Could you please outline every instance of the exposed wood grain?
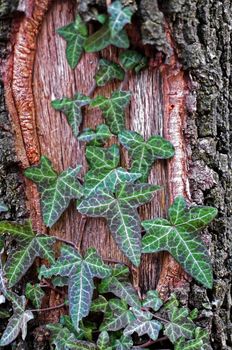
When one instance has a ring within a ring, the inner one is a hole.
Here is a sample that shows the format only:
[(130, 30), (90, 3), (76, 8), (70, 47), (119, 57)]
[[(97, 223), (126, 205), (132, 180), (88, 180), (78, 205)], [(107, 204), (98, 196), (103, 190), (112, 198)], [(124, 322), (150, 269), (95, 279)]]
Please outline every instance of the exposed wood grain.
[[(51, 159), (57, 171), (61, 171), (69, 166), (74, 166), (78, 163), (83, 165), (81, 176), (86, 172), (87, 166), (84, 155), (84, 144), (79, 143), (74, 137), (64, 115), (52, 109), (50, 102), (53, 99), (65, 96), (70, 97), (78, 91), (86, 94), (92, 86), (99, 56), (117, 61), (119, 51), (112, 47), (107, 48), (100, 54), (85, 54), (76, 69), (71, 71), (65, 57), (65, 41), (56, 34), (56, 29), (71, 22), (74, 18), (75, 12), (75, 3), (70, 1), (54, 1), (44, 20), (38, 36), (35, 60), (33, 67), (33, 111), (35, 120), (32, 131), (36, 133), (41, 152)], [(184, 123), (184, 111), (185, 85), (184, 76), (181, 70), (161, 64), (159, 55), (155, 56), (153, 49), (145, 47), (146, 53), (152, 57), (150, 67), (138, 75), (130, 74), (125, 89), (129, 89), (132, 93), (131, 103), (126, 112), (126, 122), (128, 128), (140, 132), (147, 138), (154, 134), (164, 135), (176, 144), (176, 157), (169, 166), (167, 161), (157, 162), (153, 168), (149, 179), (151, 183), (163, 185), (163, 189), (157, 193), (151, 203), (145, 206), (140, 210), (141, 218), (145, 219), (165, 215), (171, 198), (175, 195), (174, 187), (182, 191), (176, 179), (172, 178), (173, 174), (178, 175), (181, 171), (182, 181), (186, 179), (186, 164), (182, 164), (185, 150), (182, 140), (182, 130)], [(84, 251), (90, 246), (94, 246), (103, 257), (124, 261), (125, 258), (119, 250), (109, 232), (103, 219), (96, 219), (86, 218), (77, 213), (73, 204), (66, 212), (50, 232), (74, 242)], [(140, 269), (134, 271), (134, 284), (142, 289), (155, 288), (161, 281), (165, 284), (167, 272), (162, 264), (164, 254), (144, 255)], [(85, 108), (83, 127), (94, 127), (103, 121), (100, 110)], [(136, 25), (129, 27), (129, 33), (134, 47), (143, 48), (138, 36)], [(120, 84), (112, 83), (103, 88), (98, 88), (95, 93), (108, 96), (112, 90), (118, 88)], [(25, 140), (25, 133), (21, 130), (26, 150), (31, 147), (30, 139)], [(129, 166), (128, 155), (122, 152), (122, 164)], [(180, 96), (175, 97), (175, 87), (179, 87)], [(173, 113), (170, 113), (170, 102), (172, 106)], [(161, 280), (158, 281), (162, 267)], [(28, 201), (34, 201), (29, 196)], [(13, 66), (13, 72), (17, 69)], [(168, 284), (171, 290), (171, 282)], [(31, 163), (35, 160), (31, 158)], [(164, 259), (166, 265), (167, 258)]]

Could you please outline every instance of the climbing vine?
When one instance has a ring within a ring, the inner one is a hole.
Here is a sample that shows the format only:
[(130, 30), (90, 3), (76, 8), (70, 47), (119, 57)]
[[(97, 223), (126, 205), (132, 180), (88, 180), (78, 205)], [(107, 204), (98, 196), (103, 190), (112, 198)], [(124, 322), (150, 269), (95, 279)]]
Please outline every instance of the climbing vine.
[[(128, 350), (154, 347), (156, 343), (168, 340), (174, 345), (175, 350), (201, 350), (212, 349), (208, 343), (207, 331), (198, 326), (198, 309), (191, 310), (181, 305), (173, 293), (166, 303), (160, 299), (157, 291), (151, 290), (144, 295), (140, 295), (131, 282), (131, 267), (118, 262), (103, 261), (94, 248), (89, 248), (82, 257), (75, 244), (56, 237), (34, 232), (29, 221), (22, 224), (5, 221), (0, 221), (0, 248), (1, 252), (0, 271), (0, 317), (9, 321), (2, 333), (0, 346), (6, 346), (13, 343), (20, 333), (25, 340), (27, 332), (27, 323), (34, 318), (34, 313), (43, 311), (41, 307), (45, 295), (44, 288), (50, 288), (61, 294), (64, 303), (57, 306), (66, 310), (59, 323), (46, 325), (50, 335), (50, 344), (58, 350), (80, 349), (115, 350)], [(93, 90), (87, 97), (78, 91), (72, 98), (66, 97), (51, 102), (52, 107), (65, 115), (75, 137), (86, 144), (85, 156), (89, 167), (83, 179), (77, 178), (81, 165), (66, 169), (58, 175), (50, 160), (45, 156), (41, 157), (39, 165), (26, 169), (25, 176), (37, 184), (40, 195), (43, 221), (47, 227), (52, 227), (58, 220), (69, 205), (71, 200), (76, 200), (76, 208), (82, 215), (104, 218), (115, 241), (120, 249), (134, 266), (139, 267), (142, 254), (168, 251), (194, 279), (207, 288), (212, 288), (213, 280), (212, 269), (208, 252), (198, 233), (213, 220), (217, 213), (216, 208), (201, 206), (193, 206), (189, 208), (183, 196), (177, 197), (171, 205), (168, 212), (168, 219), (154, 218), (141, 222), (137, 208), (151, 201), (156, 191), (161, 191), (162, 187), (147, 183), (151, 168), (157, 159), (168, 159), (174, 156), (175, 151), (173, 145), (162, 137), (155, 134), (146, 141), (139, 133), (126, 129), (125, 118), (125, 110), (131, 99), (131, 93), (120, 88), (108, 97), (99, 95), (92, 98)], [(108, 14), (97, 14), (96, 19), (101, 25), (100, 29), (88, 36), (88, 26), (78, 14), (74, 22), (58, 30), (58, 34), (66, 41), (66, 56), (70, 67), (74, 69), (77, 65), (83, 52), (99, 52), (110, 44), (123, 49), (119, 56), (119, 64), (101, 58), (95, 77), (95, 86), (103, 86), (112, 80), (125, 81), (128, 71), (140, 72), (147, 64), (147, 58), (140, 53), (130, 49), (129, 39), (124, 26), (132, 21), (133, 9), (117, 0), (107, 7)], [(94, 129), (80, 130), (84, 113), (83, 107), (87, 105), (100, 109), (105, 122)], [(19, 295), (17, 285), (25, 276), (38, 256), (46, 261), (37, 272), (36, 278), (26, 283), (23, 295)], [(130, 170), (121, 166), (119, 143), (128, 153), (131, 165)], [(105, 145), (114, 135), (118, 142), (109, 147)], [(0, 212), (7, 211), (5, 204), (0, 202)], [(12, 305), (13, 313), (9, 313), (9, 305)]]

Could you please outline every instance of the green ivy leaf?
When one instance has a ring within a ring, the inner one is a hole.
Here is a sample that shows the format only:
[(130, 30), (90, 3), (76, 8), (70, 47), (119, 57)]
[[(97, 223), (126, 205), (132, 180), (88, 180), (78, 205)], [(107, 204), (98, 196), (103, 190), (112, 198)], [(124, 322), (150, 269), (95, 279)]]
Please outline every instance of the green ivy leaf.
[(127, 51), (123, 51), (119, 56), (119, 59), (121, 64), (125, 70), (132, 70), (134, 69), (137, 74), (139, 71), (147, 66), (147, 62), (148, 62), (147, 58), (140, 53), (134, 50), (125, 50)]
[(149, 290), (151, 291), (148, 291), (146, 296), (142, 303), (143, 307), (150, 308), (151, 308), (155, 311), (158, 311), (161, 307), (163, 305), (163, 301), (159, 298), (159, 296), (158, 292), (154, 290)]
[(8, 207), (2, 202), (0, 202), (0, 213), (3, 212), (4, 212), (8, 211)]
[(14, 296), (14, 299), (12, 304), (13, 308), (13, 314), (9, 321), (7, 326), (3, 333), (1, 338), (0, 341), (0, 346), (5, 346), (10, 344), (16, 339), (20, 332), (21, 330), (22, 334), (22, 339), (25, 340), (27, 332), (27, 323), (34, 318), (32, 312), (28, 310), (25, 310), (26, 304), (26, 298), (23, 296)]
[(143, 175), (140, 179), (141, 182), (146, 182), (150, 171), (154, 162), (158, 159), (168, 159), (174, 155), (174, 148), (171, 143), (160, 136), (152, 136), (146, 142), (141, 135), (133, 131), (125, 130), (120, 132), (119, 137), (119, 142), (129, 151), (129, 155), (131, 158), (131, 171), (140, 173)]
[(110, 286), (114, 281), (116, 279), (120, 281), (123, 281), (128, 279), (129, 273), (129, 269), (127, 266), (119, 264), (116, 264), (111, 270), (111, 276), (110, 276), (107, 278), (102, 280), (100, 284), (98, 285), (98, 289), (100, 293), (108, 293), (110, 290)]
[(68, 277), (56, 276), (52, 278), (52, 283), (54, 287), (63, 287), (68, 285)]
[(27, 242), (28, 240), (30, 241), (33, 237), (34, 239), (35, 234), (32, 228), (31, 221), (28, 220), (23, 224), (12, 223), (8, 221), (1, 221), (0, 224), (0, 234), (10, 234), (11, 237), (16, 240), (20, 243)]
[(130, 7), (123, 7), (120, 1), (116, 0), (109, 6), (108, 7), (108, 12), (110, 16), (109, 23), (109, 25), (111, 33), (111, 37), (113, 37), (119, 33), (123, 28), (126, 24), (131, 23), (131, 18), (133, 13)]
[(139, 301), (138, 295), (131, 283), (125, 281), (121, 281), (114, 277), (109, 287), (109, 291), (124, 301), (129, 305), (132, 307), (136, 308), (140, 308), (141, 306), (140, 299)]
[(104, 124), (101, 124), (96, 127), (96, 130), (89, 128), (84, 129), (82, 133), (79, 135), (78, 140), (81, 141), (89, 143), (91, 145), (96, 146), (100, 146), (104, 144), (112, 135), (110, 131), (108, 126)]
[(109, 335), (107, 331), (104, 331), (100, 333), (97, 341), (97, 346), (98, 350), (105, 350), (109, 344)]
[(37, 236), (29, 240), (24, 242), (11, 254), (7, 260), (4, 271), (7, 279), (9, 288), (13, 287), (24, 275), (33, 263), (36, 257), (40, 257), (46, 259), (53, 264), (54, 260), (54, 252), (52, 247), (56, 240), (52, 237), (46, 236)]
[(99, 68), (95, 76), (95, 78), (97, 86), (103, 86), (110, 81), (115, 80), (113, 79), (123, 80), (125, 74), (123, 69), (117, 64), (113, 62), (109, 61), (105, 59), (100, 59), (99, 62)]
[(83, 107), (89, 104), (91, 100), (89, 97), (84, 95), (80, 93), (76, 93), (73, 98), (65, 98), (54, 100), (51, 103), (52, 107), (56, 110), (63, 112), (67, 118), (67, 120), (72, 129), (74, 136), (77, 137), (79, 133), (79, 128), (82, 122), (82, 107)]
[(207, 288), (212, 288), (213, 279), (210, 261), (207, 250), (196, 232), (203, 228), (212, 221), (217, 214), (217, 210), (211, 207), (197, 206), (187, 210), (184, 198), (180, 196), (176, 198), (173, 204), (169, 209), (169, 221), (164, 219), (157, 219), (144, 221), (142, 225), (148, 233), (143, 238), (143, 253), (152, 253), (160, 251), (168, 251), (183, 267), (188, 273)]
[(38, 309), (41, 307), (42, 300), (45, 294), (45, 293), (42, 288), (41, 288), (39, 284), (32, 285), (31, 283), (27, 283), (26, 286), (26, 290), (25, 292), (26, 298), (30, 300), (34, 306)]
[(97, 52), (102, 50), (111, 44), (119, 48), (128, 48), (129, 46), (129, 40), (126, 32), (125, 29), (123, 29), (113, 37), (111, 37), (111, 31), (109, 26), (109, 22), (108, 19), (100, 29), (90, 36), (88, 38), (85, 43), (84, 48), (86, 52)]
[(207, 329), (203, 329), (199, 327), (198, 326), (195, 330), (195, 337), (197, 340), (201, 340), (203, 343), (203, 347), (199, 350), (212, 350), (212, 348), (209, 342), (209, 333)]
[(103, 314), (106, 310), (108, 303), (107, 299), (104, 296), (100, 295), (99, 296), (99, 297), (93, 300), (91, 306), (90, 311), (95, 312), (103, 312)]
[(155, 320), (151, 320), (135, 319), (135, 320), (129, 323), (123, 332), (124, 335), (126, 336), (136, 333), (140, 336), (147, 334), (153, 340), (157, 340), (159, 333), (162, 328), (162, 327), (161, 323)]
[(73, 199), (81, 198), (82, 194), (82, 189), (80, 184), (76, 177), (80, 169), (80, 165), (75, 168), (69, 168), (64, 171), (58, 175), (53, 169), (50, 160), (42, 155), (40, 165), (31, 167), (26, 169), (25, 174), (26, 177), (37, 183), (39, 191), (41, 194), (41, 203), (44, 223), (49, 227), (53, 226), (63, 213), (69, 205), (70, 201)]
[(165, 303), (164, 308), (167, 310), (171, 310), (175, 307), (177, 307), (178, 308), (180, 303), (179, 302), (177, 298), (175, 293), (172, 293), (169, 298), (167, 302)]
[(100, 108), (106, 121), (106, 123), (109, 127), (112, 133), (117, 135), (117, 134), (125, 128), (124, 111), (130, 101), (131, 93), (127, 91), (120, 91), (120, 90), (112, 93), (111, 97), (109, 98), (100, 95), (95, 98), (91, 103), (91, 106)]
[(113, 299), (109, 301), (109, 306), (110, 310), (107, 310), (109, 311), (105, 313), (105, 316), (103, 322), (100, 327), (101, 332), (102, 331), (106, 330), (111, 331), (117, 331), (127, 326), (131, 321), (135, 319), (135, 318), (133, 314), (128, 308), (127, 304), (124, 300), (114, 299)]
[(82, 54), (84, 45), (88, 35), (88, 32), (86, 24), (82, 21), (81, 17), (78, 15), (76, 18), (75, 22), (73, 22), (57, 30), (58, 34), (65, 39), (67, 43), (66, 52), (66, 57), (70, 67), (74, 69), (77, 65), (79, 61)]
[(129, 350), (131, 349), (133, 345), (133, 341), (131, 337), (129, 336), (122, 335), (120, 338), (121, 339), (117, 339), (115, 345), (115, 350)]
[(89, 313), (94, 288), (93, 279), (94, 277), (105, 278), (110, 275), (110, 268), (102, 262), (101, 258), (97, 255), (96, 250), (91, 248), (87, 250), (84, 259), (74, 248), (67, 246), (63, 246), (61, 249), (61, 256), (50, 268), (42, 267), (41, 268), (39, 277), (43, 276), (46, 278), (56, 275), (65, 276), (69, 276), (68, 294), (69, 296), (69, 305), (71, 318), (76, 330), (79, 330), (79, 321)]
[(124, 169), (118, 166), (120, 161), (120, 157), (119, 148), (117, 145), (113, 145), (108, 148), (103, 148), (92, 146), (88, 146), (86, 149), (86, 156), (90, 169), (86, 174), (84, 180), (84, 187), (83, 192), (86, 198), (87, 197), (93, 194), (97, 191), (107, 189), (113, 191), (117, 184), (128, 182), (128, 183), (136, 181), (141, 175), (137, 173), (130, 173)]
[(184, 308), (179, 309), (175, 307), (169, 312), (170, 322), (166, 324), (165, 323), (165, 327), (164, 334), (169, 338), (172, 343), (175, 343), (180, 337), (184, 337), (188, 339), (190, 339), (193, 337), (194, 331), (196, 327), (193, 322), (188, 316), (188, 309)]
[(205, 350), (207, 349), (203, 348), (203, 341), (200, 339), (195, 339), (187, 341), (186, 341), (184, 337), (179, 338), (175, 344), (174, 350)]
[(189, 317), (191, 320), (195, 320), (198, 316), (199, 312), (197, 308), (195, 308), (190, 312)]
[(115, 189), (115, 191), (108, 192), (106, 188), (101, 191), (97, 191), (79, 203), (77, 207), (80, 213), (93, 217), (102, 217), (106, 218), (111, 232), (115, 240), (119, 247), (135, 266), (138, 266), (140, 262), (141, 250), (141, 238), (140, 219), (137, 210), (138, 207), (150, 201), (153, 197), (154, 193), (160, 187), (147, 184), (119, 184)]

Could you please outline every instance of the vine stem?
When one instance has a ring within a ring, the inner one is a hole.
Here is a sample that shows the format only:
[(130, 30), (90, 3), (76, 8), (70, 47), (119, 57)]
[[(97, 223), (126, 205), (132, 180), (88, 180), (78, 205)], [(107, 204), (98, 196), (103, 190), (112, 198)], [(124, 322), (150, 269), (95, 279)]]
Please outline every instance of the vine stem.
[(128, 263), (122, 262), (121, 261), (108, 258), (103, 258), (103, 261), (111, 263), (119, 264), (127, 266), (131, 271), (131, 267)]
[(56, 306), (46, 308), (38, 309), (31, 309), (28, 311), (35, 312), (44, 312), (53, 310), (61, 308), (65, 306), (65, 303), (61, 303), (63, 304), (60, 304)]
[(149, 341), (145, 343), (134, 347), (135, 349), (138, 348), (138, 349), (141, 348), (146, 348), (146, 347), (154, 344), (160, 342), (167, 340), (168, 340), (168, 337), (164, 336), (156, 340), (149, 340)]
[(47, 284), (42, 285), (44, 284), (40, 284), (40, 287), (43, 288), (49, 288), (53, 290), (55, 292), (60, 294), (64, 296), (65, 295), (67, 294), (63, 291), (61, 290), (59, 290), (51, 285), (46, 279), (45, 282)]
[(92, 85), (87, 94), (88, 97), (92, 97), (94, 93), (97, 86), (96, 82), (94, 81), (93, 85)]
[(127, 84), (129, 79), (128, 73), (126, 70), (124, 78), (120, 85), (119, 90), (123, 90)]
[(77, 251), (78, 249), (78, 248), (74, 242), (73, 244), (73, 242), (56, 236), (50, 236), (53, 238), (61, 242), (66, 243), (66, 244), (71, 246), (75, 248)]

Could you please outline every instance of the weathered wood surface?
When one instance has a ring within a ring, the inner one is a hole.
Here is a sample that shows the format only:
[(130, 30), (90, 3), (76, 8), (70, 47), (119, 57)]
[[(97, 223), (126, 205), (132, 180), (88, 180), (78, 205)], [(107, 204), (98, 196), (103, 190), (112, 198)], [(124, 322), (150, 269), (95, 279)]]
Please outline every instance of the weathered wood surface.
[[(12, 118), (21, 135), (25, 150), (25, 154), (22, 160), (24, 166), (37, 163), (37, 154), (47, 155), (52, 161), (56, 170), (60, 172), (68, 166), (74, 166), (78, 163), (83, 165), (82, 177), (87, 168), (84, 153), (85, 146), (75, 139), (64, 115), (51, 108), (51, 100), (65, 96), (71, 97), (74, 93), (78, 91), (86, 94), (93, 84), (98, 60), (103, 57), (117, 61), (119, 51), (112, 47), (105, 49), (101, 54), (85, 54), (75, 70), (70, 70), (65, 57), (65, 41), (56, 34), (56, 29), (71, 22), (74, 18), (75, 12), (75, 3), (68, 1), (53, 1), (48, 12), (44, 17), (41, 28), (38, 20), (33, 19), (32, 23), (36, 25), (35, 33), (39, 32), (36, 41), (31, 42), (31, 37), (25, 33), (25, 28), (30, 20), (23, 18), (15, 35), (16, 45), (13, 53), (12, 78), (8, 75), (8, 96), (12, 93), (17, 116)], [(148, 219), (153, 217), (166, 215), (168, 206), (175, 196), (179, 194), (189, 195), (187, 177), (187, 168), (185, 144), (183, 136), (186, 115), (185, 106), (185, 99), (188, 92), (186, 79), (174, 54), (167, 64), (162, 63), (159, 55), (155, 55), (155, 50), (150, 47), (145, 47), (146, 54), (150, 57), (149, 68), (137, 75), (130, 74), (127, 85), (123, 87), (132, 91), (132, 101), (126, 112), (126, 123), (128, 128), (140, 132), (147, 138), (154, 134), (163, 135), (173, 143), (176, 149), (176, 155), (173, 160), (167, 162), (161, 161), (154, 166), (149, 181), (155, 184), (163, 185), (163, 189), (157, 193), (151, 203), (140, 209), (141, 219)], [(94, 246), (103, 257), (122, 261), (126, 259), (119, 250), (109, 232), (103, 219), (86, 218), (77, 213), (73, 204), (49, 232), (58, 236), (75, 242), (83, 252), (88, 246)], [(142, 263), (139, 271), (134, 270), (134, 283), (143, 289), (154, 288), (158, 285), (159, 290), (165, 295), (174, 287), (186, 285), (186, 276), (170, 256), (166, 254), (143, 255)], [(35, 227), (42, 229), (37, 197), (34, 185), (27, 181), (27, 189), (29, 206)], [(90, 108), (85, 109), (83, 127), (94, 127), (102, 121), (101, 112)], [(136, 27), (130, 26), (128, 30), (134, 47), (143, 48)], [(34, 11), (26, 16), (41, 16), (41, 8), (45, 14), (49, 1), (41, 4), (36, 1)], [(95, 93), (108, 96), (112, 90), (118, 88), (120, 83), (112, 83), (103, 88), (98, 88)], [(20, 36), (22, 31), (32, 48), (21, 47)], [(27, 87), (28, 95), (21, 95), (20, 84)], [(127, 154), (122, 154), (123, 163), (129, 167)], [(18, 99), (26, 109), (22, 111), (22, 106), (17, 104)], [(16, 57), (20, 48), (22, 53), (21, 57)], [(28, 63), (28, 73), (24, 68)], [(20, 77), (25, 77), (25, 81), (20, 81)], [(30, 144), (30, 136), (33, 140), (34, 144)], [(8, 105), (12, 114), (12, 105)], [(167, 32), (167, 40), (171, 40)], [(34, 75), (31, 80), (31, 71)], [(26, 135), (24, 128), (26, 122)]]

